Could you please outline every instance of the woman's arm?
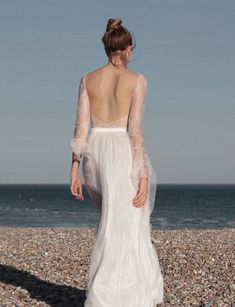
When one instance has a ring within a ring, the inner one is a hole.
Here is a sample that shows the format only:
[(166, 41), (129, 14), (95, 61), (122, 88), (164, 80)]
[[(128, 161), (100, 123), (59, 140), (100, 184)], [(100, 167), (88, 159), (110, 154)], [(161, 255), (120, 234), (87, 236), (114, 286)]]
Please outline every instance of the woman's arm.
[(75, 124), (74, 130), (74, 134), (70, 144), (72, 151), (73, 152), (76, 159), (74, 160), (80, 161), (84, 150), (86, 146), (86, 139), (89, 127), (90, 119), (90, 110), (89, 99), (86, 87), (86, 79), (85, 81), (86, 75), (83, 75), (80, 81), (79, 89), (77, 106)]
[(71, 140), (70, 145), (72, 152), (71, 176), (71, 182), (70, 189), (73, 195), (79, 199), (83, 199), (82, 190), (82, 186), (81, 181), (78, 174), (79, 167), (82, 156), (87, 144), (86, 140), (89, 128), (90, 118), (90, 110), (89, 99), (86, 87), (86, 75), (83, 75), (80, 80), (78, 97), (76, 114), (75, 123), (74, 134)]
[(145, 102), (147, 93), (147, 81), (144, 75), (139, 73), (137, 79), (136, 85), (134, 91), (131, 106), (128, 123), (128, 133), (130, 140), (132, 152), (132, 170), (130, 175), (133, 183), (137, 190), (139, 191), (133, 201), (133, 202), (137, 207), (142, 206), (145, 202), (147, 196), (148, 180), (149, 179), (148, 166), (145, 154), (145, 150), (142, 126), (144, 111)]
[(80, 164), (80, 160), (78, 160), (76, 154), (74, 153), (72, 153), (72, 158), (71, 169), (71, 173), (79, 174), (78, 173), (78, 172)]

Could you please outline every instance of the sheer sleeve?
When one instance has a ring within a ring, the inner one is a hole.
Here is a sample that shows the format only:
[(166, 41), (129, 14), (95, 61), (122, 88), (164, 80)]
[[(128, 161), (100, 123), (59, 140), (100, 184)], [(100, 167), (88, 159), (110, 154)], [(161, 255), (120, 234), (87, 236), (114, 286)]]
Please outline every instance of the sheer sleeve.
[(138, 73), (137, 80), (133, 95), (128, 121), (128, 129), (127, 129), (131, 147), (132, 155), (132, 168), (130, 174), (131, 179), (134, 187), (137, 191), (140, 178), (148, 178), (148, 199), (147, 199), (149, 210), (150, 215), (152, 211), (155, 203), (156, 186), (157, 186), (156, 176), (156, 172), (152, 166), (151, 161), (149, 157), (145, 148), (143, 133), (143, 119), (144, 115), (145, 103), (147, 95), (147, 80), (144, 75)]
[(142, 127), (143, 117), (145, 104), (145, 100), (147, 92), (147, 80), (142, 74), (138, 74), (137, 80), (133, 95), (130, 112), (128, 122), (128, 134), (130, 139), (131, 145), (132, 150), (133, 162), (132, 176), (139, 178), (147, 178), (149, 177), (147, 165), (145, 159), (145, 151), (143, 134)]
[(90, 121), (90, 112), (89, 99), (86, 87), (86, 74), (81, 77), (79, 88), (76, 113), (74, 132), (73, 138), (71, 139), (70, 146), (72, 151), (76, 156), (79, 162), (81, 159), (82, 155), (86, 152), (87, 148), (87, 142), (86, 140), (88, 132)]

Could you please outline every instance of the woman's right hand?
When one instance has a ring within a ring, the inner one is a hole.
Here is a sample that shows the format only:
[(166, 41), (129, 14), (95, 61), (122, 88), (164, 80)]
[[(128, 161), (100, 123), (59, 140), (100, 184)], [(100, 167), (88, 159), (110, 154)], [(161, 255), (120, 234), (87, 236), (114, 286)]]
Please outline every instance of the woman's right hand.
[(78, 174), (74, 172), (71, 172), (71, 179), (70, 186), (70, 190), (75, 199), (79, 199), (83, 201), (84, 201), (84, 198), (82, 188), (82, 184), (80, 178)]

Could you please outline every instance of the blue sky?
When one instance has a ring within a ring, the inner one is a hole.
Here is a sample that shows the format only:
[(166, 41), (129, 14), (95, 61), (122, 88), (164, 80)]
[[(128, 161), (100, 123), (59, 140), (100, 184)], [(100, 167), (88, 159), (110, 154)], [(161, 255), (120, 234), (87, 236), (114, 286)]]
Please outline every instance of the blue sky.
[(235, 85), (235, 47), (234, 39), (235, 33), (235, 1), (203, 0), (199, 1), (183, 0), (120, 1), (68, 1), (56, 0), (40, 1), (12, 0), (0, 2), (0, 145), (1, 150), (0, 169), (0, 183), (69, 183), (70, 176), (71, 156), (69, 145), (73, 133), (78, 85), (81, 75), (106, 64), (107, 60), (101, 40), (109, 18), (121, 18), (124, 25), (135, 35), (136, 45), (129, 68), (144, 74), (148, 80), (148, 96), (145, 109), (144, 128), (145, 145), (157, 174), (158, 183), (235, 183)]

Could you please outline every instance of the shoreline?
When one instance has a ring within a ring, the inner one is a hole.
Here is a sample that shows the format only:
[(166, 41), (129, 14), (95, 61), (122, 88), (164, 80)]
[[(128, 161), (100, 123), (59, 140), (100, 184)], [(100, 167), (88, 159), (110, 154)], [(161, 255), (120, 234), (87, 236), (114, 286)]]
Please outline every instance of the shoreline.
[[(95, 238), (95, 227), (22, 227), (0, 226), (0, 256), (1, 260), (0, 277), (0, 306), (61, 306), (82, 307), (84, 302), (89, 264), (89, 258)], [(164, 279), (164, 303), (157, 306), (200, 306), (211, 307), (215, 306), (228, 307), (234, 305), (235, 287), (233, 283), (233, 273), (235, 265), (234, 255), (235, 249), (234, 240), (235, 228), (223, 228), (221, 229), (188, 229), (164, 230), (152, 229), (151, 233), (152, 241), (158, 256)]]
[[(40, 229), (96, 229), (96, 227), (94, 226), (69, 226), (71, 225), (63, 226), (25, 226), (27, 225), (16, 226), (2, 225), (1, 227), (0, 225), (0, 230), (7, 229), (17, 229), (15, 228), (22, 229), (30, 229), (28, 228), (35, 229), (33, 228)], [(189, 227), (179, 228), (156, 228), (152, 226), (151, 231), (163, 232), (172, 231), (219, 231), (234, 230), (235, 228), (235, 227), (231, 226), (227, 227), (219, 227), (199, 228), (193, 228)]]

